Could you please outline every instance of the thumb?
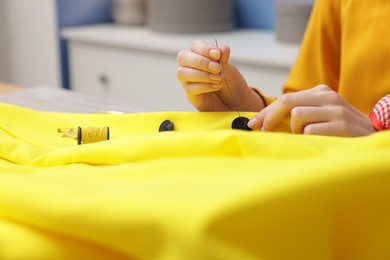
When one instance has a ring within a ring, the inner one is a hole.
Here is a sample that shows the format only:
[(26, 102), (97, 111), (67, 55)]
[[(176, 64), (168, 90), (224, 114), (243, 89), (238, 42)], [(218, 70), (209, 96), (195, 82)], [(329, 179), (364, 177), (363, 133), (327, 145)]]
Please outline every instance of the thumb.
[(220, 47), (219, 48), (221, 52), (221, 56), (220, 60), (224, 68), (227, 67), (229, 61), (230, 55), (230, 47), (228, 45), (224, 45)]
[(228, 81), (233, 80), (237, 78), (237, 69), (234, 65), (229, 62), (230, 56), (231, 51), (229, 46), (228, 45), (224, 45), (220, 47), (219, 47), (221, 55), (220, 57), (220, 61), (226, 78)]
[(231, 50), (230, 52), (230, 47), (226, 45), (222, 45), (224, 46), (219, 47), (221, 55), (220, 56), (220, 61), (223, 69), (224, 75), (227, 81), (234, 86), (239, 86), (243, 85), (247, 86), (246, 81), (241, 74), (238, 69), (234, 64), (229, 62), (230, 56)]
[(231, 69), (229, 65), (230, 53), (230, 47), (226, 45), (222, 45), (224, 46), (219, 47), (221, 53), (220, 60), (221, 64), (225, 74), (226, 74), (227, 77), (231, 72)]

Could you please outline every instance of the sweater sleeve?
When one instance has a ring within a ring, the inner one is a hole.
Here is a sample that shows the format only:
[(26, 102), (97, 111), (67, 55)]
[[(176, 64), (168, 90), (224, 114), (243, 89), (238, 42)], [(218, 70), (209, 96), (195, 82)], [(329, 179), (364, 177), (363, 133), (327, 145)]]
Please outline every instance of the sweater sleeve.
[(341, 0), (316, 0), (306, 32), (302, 42), (300, 51), (294, 65), (291, 70), (283, 89), (284, 93), (294, 92), (311, 88), (320, 84), (325, 84), (337, 92), (338, 88), (340, 75), (341, 39), (340, 4)]

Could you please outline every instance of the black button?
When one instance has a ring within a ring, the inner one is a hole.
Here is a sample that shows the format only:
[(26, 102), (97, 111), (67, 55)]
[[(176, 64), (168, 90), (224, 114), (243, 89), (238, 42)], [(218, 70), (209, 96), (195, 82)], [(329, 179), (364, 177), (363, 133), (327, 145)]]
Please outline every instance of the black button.
[(252, 129), (247, 126), (247, 124), (249, 121), (249, 119), (245, 117), (236, 117), (232, 122), (232, 129), (238, 129), (251, 131)]
[(159, 132), (169, 131), (173, 131), (174, 130), (174, 126), (173, 122), (169, 120), (166, 120), (162, 122), (159, 128)]

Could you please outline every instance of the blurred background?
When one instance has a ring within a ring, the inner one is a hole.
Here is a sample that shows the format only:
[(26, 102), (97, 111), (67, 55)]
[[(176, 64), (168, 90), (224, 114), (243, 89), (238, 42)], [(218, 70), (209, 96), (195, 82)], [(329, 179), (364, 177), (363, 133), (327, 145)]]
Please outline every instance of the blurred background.
[[(153, 39), (155, 45), (162, 45), (177, 42), (176, 48), (171, 48), (170, 59), (175, 63), (174, 53), (192, 40), (216, 35), (222, 39), (230, 40), (232, 44), (236, 41), (250, 42), (251, 37), (246, 34), (235, 33), (245, 30), (255, 31), (266, 33), (264, 37), (276, 37), (278, 9), (277, 3), (273, 0), (137, 0), (0, 0), (0, 82), (5, 82), (25, 87), (44, 85), (62, 88), (77, 89), (71, 75), (77, 73), (71, 70), (80, 69), (71, 63), (71, 55), (69, 49), (70, 41), (80, 42), (82, 38), (77, 38), (70, 32), (64, 36), (64, 29), (100, 25), (110, 25), (122, 31), (111, 32), (116, 38), (120, 34), (125, 35), (121, 41), (131, 41), (130, 35), (149, 35), (143, 41), (148, 44), (148, 39)], [(284, 48), (283, 41), (279, 41), (280, 45), (278, 53), (285, 52), (288, 65), (284, 64), (283, 70), (287, 71), (292, 59), (299, 47), (299, 42), (302, 36), (298, 35), (298, 39), (285, 39), (285, 44), (290, 45)], [(311, 3), (303, 7), (310, 10), (314, 0), (290, 0), (290, 5), (305, 2)], [(109, 75), (100, 74), (98, 78), (99, 84), (110, 84)], [(308, 18), (309, 11), (298, 15), (305, 23)], [(142, 53), (143, 57), (158, 50), (157, 49)], [(223, 25), (232, 24), (229, 28), (218, 27), (219, 23)], [(210, 19), (207, 12), (213, 13), (214, 20)], [(273, 45), (269, 44), (263, 48), (274, 49)], [(101, 38), (111, 38), (111, 36), (101, 34)], [(175, 78), (175, 71), (171, 71), (171, 77)], [(112, 47), (119, 45), (111, 40)], [(128, 77), (133, 77), (129, 68)], [(294, 14), (296, 18), (297, 9), (295, 5)], [(88, 35), (87, 30), (79, 33)], [(127, 48), (122, 44), (119, 49)], [(171, 21), (163, 20), (170, 17)], [(186, 42), (179, 41), (186, 38)], [(83, 84), (94, 85), (87, 82)], [(206, 28), (211, 28), (209, 33)], [(262, 42), (257, 42), (260, 47)], [(283, 60), (283, 56), (277, 57)]]

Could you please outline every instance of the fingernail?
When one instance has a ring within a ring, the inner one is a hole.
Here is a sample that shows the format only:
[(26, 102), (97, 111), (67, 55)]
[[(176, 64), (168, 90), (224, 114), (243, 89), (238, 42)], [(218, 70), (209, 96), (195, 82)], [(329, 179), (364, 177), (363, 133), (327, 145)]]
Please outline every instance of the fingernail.
[(250, 119), (248, 123), (247, 122), (248, 127), (252, 128), (257, 122), (257, 118), (255, 117), (254, 117)]
[(209, 53), (210, 57), (216, 60), (218, 60), (220, 57), (220, 51), (216, 50), (217, 49), (213, 49), (209, 51)]
[(214, 72), (218, 72), (220, 71), (220, 67), (221, 67), (220, 63), (214, 62), (210, 62), (208, 66), (209, 69)]

